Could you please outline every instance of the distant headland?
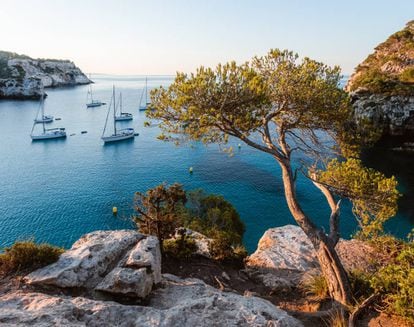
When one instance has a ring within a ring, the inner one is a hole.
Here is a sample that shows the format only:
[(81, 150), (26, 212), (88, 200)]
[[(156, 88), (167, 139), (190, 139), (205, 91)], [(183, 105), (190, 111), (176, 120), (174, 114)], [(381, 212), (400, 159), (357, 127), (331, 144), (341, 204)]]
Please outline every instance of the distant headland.
[(46, 59), (34, 59), (28, 56), (6, 51), (0, 51), (0, 99), (18, 99), (22, 100), (31, 99), (37, 99), (41, 97), (44, 92), (43, 89), (44, 88), (79, 85), (92, 83), (91, 81), (74, 63), (68, 60)]

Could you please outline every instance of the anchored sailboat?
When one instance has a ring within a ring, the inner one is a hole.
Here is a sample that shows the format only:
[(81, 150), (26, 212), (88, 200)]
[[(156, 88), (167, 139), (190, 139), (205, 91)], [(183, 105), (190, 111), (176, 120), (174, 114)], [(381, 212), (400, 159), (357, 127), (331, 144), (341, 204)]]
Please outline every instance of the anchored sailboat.
[[(148, 95), (147, 80), (147, 76), (145, 79), (145, 87), (142, 92), (141, 95), (139, 109), (141, 111), (143, 111), (147, 110), (147, 109), (150, 104), (150, 102), (148, 102)], [(145, 92), (145, 102), (146, 103), (142, 104), (142, 100)]]
[[(67, 137), (66, 136), (65, 128), (54, 128), (46, 129), (45, 124), (45, 123), (49, 122), (46, 118), (51, 117), (52, 121), (53, 120), (53, 116), (46, 116), (44, 113), (44, 96), (42, 95), (41, 103), (35, 119), (34, 122), (31, 133), (30, 135), (32, 140), (43, 140), (61, 138)], [(41, 123), (42, 125), (42, 132), (38, 134), (34, 134), (34, 130), (36, 125), (38, 124)], [(41, 116), (39, 119), (39, 112), (41, 112)]]
[[(117, 130), (116, 121), (116, 106), (115, 91), (115, 87), (113, 87), (113, 93), (110, 105), (109, 104), (108, 112), (104, 128), (101, 139), (106, 143), (120, 141), (128, 139), (134, 138), (134, 130), (133, 128), (129, 128)], [(112, 135), (106, 136), (105, 137), (105, 132), (107, 127), (109, 115), (111, 110), (111, 107), (113, 107), (113, 123), (114, 131)]]
[(122, 112), (122, 93), (120, 93), (120, 98), (119, 115), (116, 115), (115, 118), (116, 121), (126, 121), (131, 120), (133, 119), (133, 115), (131, 114), (132, 113)]
[(90, 85), (88, 90), (87, 97), (87, 102), (86, 104), (87, 108), (93, 107), (97, 107), (106, 104), (98, 100), (94, 100), (93, 98), (92, 85)]
[[(42, 116), (40, 117), (36, 117), (34, 121), (36, 122), (34, 123), (49, 123), (53, 121), (54, 120), (54, 116), (50, 115), (45, 115), (44, 113), (44, 109), (43, 109)], [(43, 92), (40, 103), (40, 107), (39, 108), (44, 108), (44, 93)]]

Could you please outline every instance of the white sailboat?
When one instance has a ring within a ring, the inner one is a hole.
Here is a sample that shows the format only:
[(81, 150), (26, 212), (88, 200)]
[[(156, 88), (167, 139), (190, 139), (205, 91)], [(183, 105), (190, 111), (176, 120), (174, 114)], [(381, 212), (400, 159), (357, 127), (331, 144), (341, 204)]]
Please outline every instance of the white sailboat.
[(133, 119), (133, 115), (131, 113), (123, 112), (122, 111), (122, 93), (120, 93), (120, 98), (119, 115), (116, 115), (115, 118), (116, 121), (128, 121)]
[(93, 107), (97, 107), (106, 104), (99, 100), (94, 100), (93, 98), (92, 85), (90, 85), (88, 90), (87, 97), (87, 102), (86, 104), (87, 108)]
[[(34, 123), (48, 123), (53, 122), (54, 118), (54, 116), (50, 115), (45, 115), (44, 113), (44, 109), (41, 117), (36, 117), (34, 121), (36, 122)], [(43, 92), (40, 103), (40, 108), (45, 108), (44, 107), (44, 94)]]
[[(139, 111), (143, 111), (147, 110), (147, 109), (150, 104), (150, 102), (148, 102), (148, 95), (147, 80), (147, 76), (145, 79), (145, 87), (142, 92), (141, 95), (139, 107)], [(143, 105), (142, 102), (144, 94), (145, 92), (145, 102)]]
[[(38, 140), (43, 140), (61, 138), (65, 138), (66, 136), (65, 128), (54, 128), (46, 129), (45, 124), (47, 122), (45, 118), (49, 116), (45, 116), (44, 111), (44, 100), (42, 95), (42, 97), (41, 104), (34, 122), (30, 136), (33, 141)], [(38, 134), (34, 133), (35, 126), (40, 123), (42, 124), (42, 132)], [(41, 116), (39, 119), (39, 110), (41, 112)], [(53, 116), (52, 119), (53, 121)]]
[[(101, 139), (105, 142), (103, 143), (115, 142), (134, 138), (134, 129), (132, 128), (128, 128), (117, 130), (116, 123), (116, 106), (115, 91), (115, 87), (113, 87), (113, 93), (110, 105), (109, 104), (108, 112), (104, 128)], [(111, 107), (113, 107), (113, 123), (114, 131), (112, 135), (106, 136), (105, 137), (105, 132), (107, 127), (109, 115), (111, 110)]]

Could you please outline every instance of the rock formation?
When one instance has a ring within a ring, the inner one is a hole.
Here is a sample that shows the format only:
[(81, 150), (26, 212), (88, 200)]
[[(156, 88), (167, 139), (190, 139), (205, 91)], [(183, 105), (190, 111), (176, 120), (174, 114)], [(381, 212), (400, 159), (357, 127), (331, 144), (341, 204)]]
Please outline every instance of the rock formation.
[(74, 63), (66, 60), (42, 59), (33, 59), (27, 56), (8, 52), (0, 51), (0, 99), (4, 98), (19, 99), (39, 99), (43, 92), (43, 88), (65, 86), (69, 86), (81, 84), (89, 84), (91, 82)]
[(385, 136), (400, 136), (413, 140), (414, 134), (414, 21), (410, 21), (404, 29), (390, 36), (387, 40), (376, 47), (374, 53), (370, 54), (355, 70), (346, 87), (347, 91), (351, 93), (352, 102), (355, 112), (355, 117), (358, 122), (371, 123)]
[(263, 326), (298, 327), (303, 326), (300, 322), (266, 300), (252, 296), (244, 296), (216, 289), (197, 279), (184, 279), (168, 274), (161, 275), (161, 259), (158, 238), (143, 235), (132, 230), (98, 231), (85, 235), (63, 254), (57, 262), (33, 272), (24, 278), (27, 286), (0, 296), (0, 326), (163, 326), (167, 327), (204, 326)]
[[(313, 246), (301, 228), (297, 226), (287, 225), (282, 227), (274, 228), (267, 230), (260, 240), (256, 251), (246, 259), (247, 271), (251, 277), (259, 280), (268, 287), (275, 289), (285, 289), (296, 285), (310, 276), (316, 274), (320, 274), (320, 267)], [(369, 270), (371, 267), (371, 262), (374, 255), (374, 250), (367, 244), (361, 241), (355, 240), (345, 240), (341, 239), (337, 244), (336, 249), (346, 270), (351, 271), (356, 269), (363, 270)]]

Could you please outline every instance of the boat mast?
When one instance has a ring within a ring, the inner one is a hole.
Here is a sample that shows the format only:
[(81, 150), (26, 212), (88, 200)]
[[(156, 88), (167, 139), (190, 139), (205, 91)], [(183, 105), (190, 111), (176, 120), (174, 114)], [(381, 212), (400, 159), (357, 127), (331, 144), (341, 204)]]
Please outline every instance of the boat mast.
[(115, 86), (113, 86), (113, 97), (114, 101), (113, 103), (114, 107), (113, 111), (114, 111), (113, 115), (114, 129), (114, 135), (118, 134), (117, 133), (116, 128), (116, 108), (115, 91)]
[(147, 97), (148, 93), (147, 88), (147, 78), (146, 76), (145, 85), (145, 105), (146, 107), (148, 102)]
[(45, 123), (44, 106), (44, 92), (42, 89), (41, 104), (41, 114), (42, 114), (41, 116), (43, 129), (43, 133), (44, 135), (46, 131), (45, 127)]
[(122, 116), (122, 94), (120, 91), (120, 116)]

